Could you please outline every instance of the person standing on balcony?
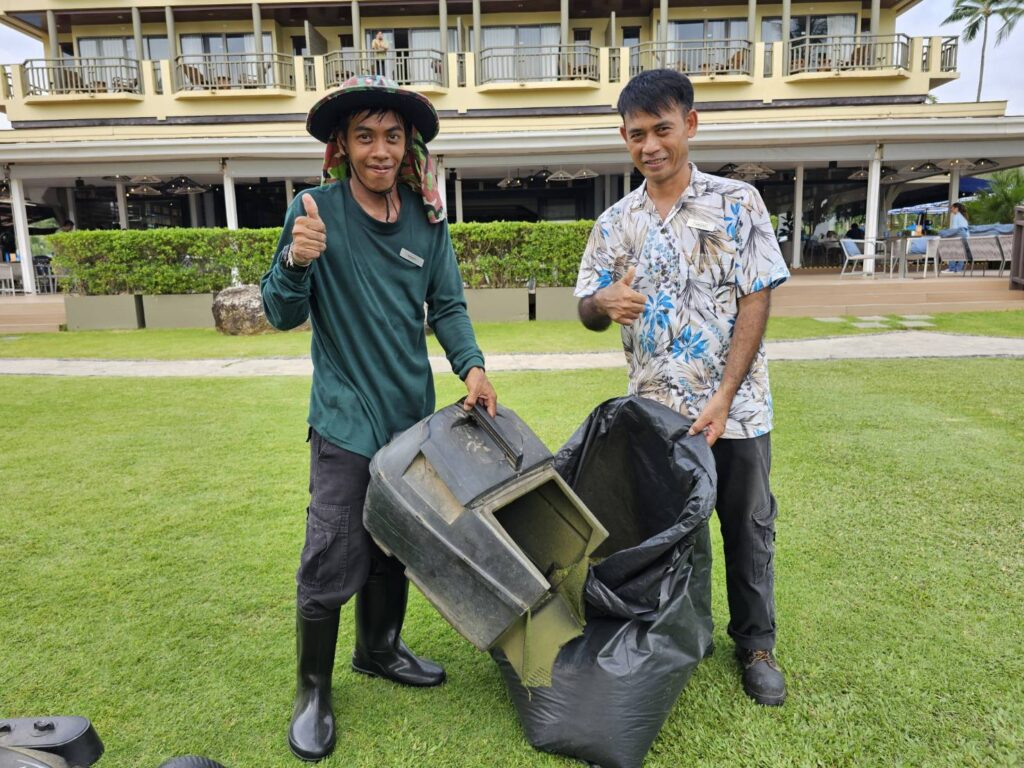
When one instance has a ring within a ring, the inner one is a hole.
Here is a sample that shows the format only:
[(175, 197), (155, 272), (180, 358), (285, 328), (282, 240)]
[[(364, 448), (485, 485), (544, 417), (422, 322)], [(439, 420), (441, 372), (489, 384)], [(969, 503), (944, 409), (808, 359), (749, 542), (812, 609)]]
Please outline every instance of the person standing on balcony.
[(468, 318), (462, 284), (438, 190), (435, 166), (425, 144), (438, 134), (438, 116), (428, 99), (375, 75), (354, 76), (311, 108), (305, 127), (326, 146), (323, 186), (297, 196), (288, 210), (273, 263), (260, 282), (268, 322), (283, 331), (311, 321), (313, 375), (309, 409), (310, 475), (305, 541), (297, 574), (297, 691), (287, 740), (294, 755), (313, 762), (332, 752), (336, 741), (331, 686), (341, 606), (356, 595), (354, 671), (412, 686), (436, 686), (447, 679), (442, 667), (413, 655), (400, 638), (409, 590), (402, 564), (382, 552), (367, 534), (362, 519), (371, 456), (395, 435), (434, 412), (435, 396), (425, 338), (424, 311), (456, 374), (466, 382), (466, 410), (479, 403), (495, 416), (497, 396), (484, 371), (484, 360)]
[(703, 173), (689, 161), (688, 140), (697, 133), (698, 120), (691, 81), (682, 73), (661, 69), (646, 71), (631, 79), (619, 96), (620, 131), (633, 162), (646, 178), (643, 184), (603, 213), (595, 224), (583, 256), (576, 288), (581, 322), (592, 330), (605, 330), (612, 321), (619, 323), (628, 366), (630, 393), (656, 400), (693, 420), (690, 435), (703, 433), (715, 456), (718, 476), (717, 512), (723, 536), (730, 621), (728, 631), (736, 645), (745, 693), (761, 705), (781, 705), (785, 698), (785, 679), (775, 659), (774, 554), (776, 502), (770, 490), (772, 406), (763, 338), (772, 290), (789, 277), (762, 198), (752, 185)]
[(389, 49), (389, 45), (384, 36), (383, 31), (378, 30), (371, 43), (371, 47), (374, 57), (375, 74), (381, 76), (385, 75), (386, 60)]

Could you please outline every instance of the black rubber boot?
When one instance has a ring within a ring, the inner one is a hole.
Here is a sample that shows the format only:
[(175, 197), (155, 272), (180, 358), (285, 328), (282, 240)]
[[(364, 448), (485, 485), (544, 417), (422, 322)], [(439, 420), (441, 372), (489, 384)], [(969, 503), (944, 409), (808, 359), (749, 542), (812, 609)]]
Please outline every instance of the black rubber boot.
[(339, 623), (340, 610), (334, 610), (326, 617), (313, 619), (304, 616), (301, 611), (297, 611), (297, 688), (293, 714), (288, 734), (289, 746), (294, 755), (303, 760), (315, 762), (329, 755), (335, 746), (335, 724), (331, 700), (331, 685)]
[(374, 561), (365, 585), (357, 594), (355, 604), (356, 644), (352, 659), (353, 670), (367, 675), (384, 678), (403, 685), (422, 687), (436, 686), (446, 682), (446, 673), (440, 666), (428, 660), (417, 658), (400, 639), (408, 598), (408, 582), (402, 570)]
[(737, 656), (743, 668), (742, 679), (745, 693), (758, 704), (765, 706), (781, 706), (786, 698), (786, 690), (784, 677), (771, 650), (750, 650), (737, 647)]

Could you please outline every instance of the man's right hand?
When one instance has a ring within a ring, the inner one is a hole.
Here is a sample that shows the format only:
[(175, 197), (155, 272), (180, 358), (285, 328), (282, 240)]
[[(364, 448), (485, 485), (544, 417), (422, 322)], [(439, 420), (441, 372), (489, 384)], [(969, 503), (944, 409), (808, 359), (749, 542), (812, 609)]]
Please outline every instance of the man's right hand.
[(326, 232), (324, 223), (319, 216), (317, 204), (311, 195), (305, 193), (301, 199), (306, 215), (297, 217), (294, 222), (292, 230), (292, 240), (290, 254), (294, 263), (299, 266), (306, 266), (319, 257), (326, 248)]
[(594, 294), (594, 300), (599, 311), (614, 321), (622, 325), (630, 325), (642, 314), (646, 301), (646, 297), (632, 288), (636, 270), (635, 266), (631, 266), (620, 281), (615, 282)]

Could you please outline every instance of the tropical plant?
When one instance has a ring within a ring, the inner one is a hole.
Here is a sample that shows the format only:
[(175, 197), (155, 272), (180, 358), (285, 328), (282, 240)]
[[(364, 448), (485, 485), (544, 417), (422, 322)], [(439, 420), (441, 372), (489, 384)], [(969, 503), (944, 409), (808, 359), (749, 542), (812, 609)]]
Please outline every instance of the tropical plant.
[(990, 17), (995, 17), (1003, 22), (996, 35), (996, 46), (1009, 36), (1017, 22), (1024, 13), (1024, 0), (955, 0), (952, 13), (942, 23), (943, 25), (958, 22), (967, 22), (961, 34), (964, 41), (969, 42), (975, 39), (980, 30), (982, 34), (981, 58), (976, 101), (980, 101), (984, 74), (986, 52)]
[(1014, 221), (1014, 208), (1019, 205), (1024, 205), (1024, 170), (1016, 168), (995, 172), (989, 177), (990, 185), (988, 189), (979, 193), (976, 199), (966, 205), (971, 224), (1006, 223)]

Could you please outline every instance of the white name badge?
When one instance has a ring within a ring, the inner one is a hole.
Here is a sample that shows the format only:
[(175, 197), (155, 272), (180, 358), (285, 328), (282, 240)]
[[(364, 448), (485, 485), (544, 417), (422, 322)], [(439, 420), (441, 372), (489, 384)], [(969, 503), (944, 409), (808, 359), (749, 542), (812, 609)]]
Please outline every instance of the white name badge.
[(686, 225), (689, 227), (703, 231), (712, 231), (715, 229), (715, 225), (711, 222), (701, 219), (692, 218), (687, 220)]
[(421, 257), (410, 251), (405, 248), (402, 248), (399, 255), (404, 259), (418, 267), (422, 267), (424, 263), (424, 259)]

